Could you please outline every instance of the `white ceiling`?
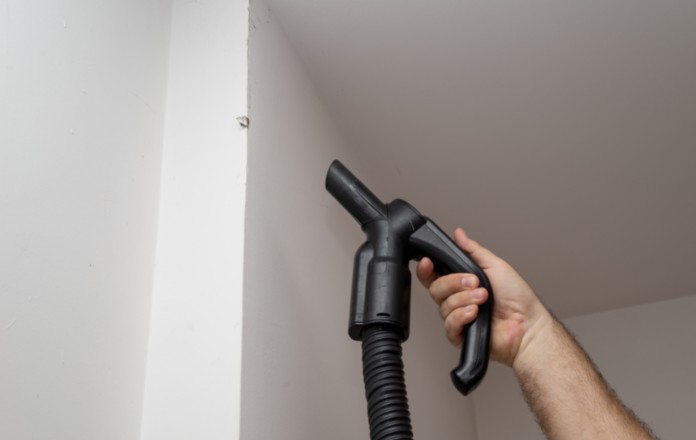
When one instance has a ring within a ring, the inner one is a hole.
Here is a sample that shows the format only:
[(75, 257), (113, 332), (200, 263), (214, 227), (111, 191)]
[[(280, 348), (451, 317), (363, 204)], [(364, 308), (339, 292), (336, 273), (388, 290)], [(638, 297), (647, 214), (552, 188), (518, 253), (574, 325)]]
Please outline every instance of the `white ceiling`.
[(587, 0), (563, 3), (556, 0), (420, 1), (270, 0), (271, 10), (280, 21), (334, 119), (371, 174), (363, 178), (382, 198), (403, 197), (448, 230), (460, 224), (480, 241), (516, 265), (551, 308), (562, 317), (694, 294), (696, 265), (696, 0)]

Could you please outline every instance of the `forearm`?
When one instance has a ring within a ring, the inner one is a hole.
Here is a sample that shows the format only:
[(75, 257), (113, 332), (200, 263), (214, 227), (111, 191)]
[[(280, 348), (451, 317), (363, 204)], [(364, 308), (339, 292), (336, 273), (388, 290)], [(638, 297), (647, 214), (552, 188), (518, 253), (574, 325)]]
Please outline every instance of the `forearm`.
[(584, 351), (562, 324), (547, 312), (528, 332), (513, 365), (514, 370), (527, 401), (544, 433), (550, 440), (580, 440), (584, 439), (601, 440), (605, 439), (618, 440), (654, 440), (649, 430), (629, 409), (624, 406), (596, 369)]

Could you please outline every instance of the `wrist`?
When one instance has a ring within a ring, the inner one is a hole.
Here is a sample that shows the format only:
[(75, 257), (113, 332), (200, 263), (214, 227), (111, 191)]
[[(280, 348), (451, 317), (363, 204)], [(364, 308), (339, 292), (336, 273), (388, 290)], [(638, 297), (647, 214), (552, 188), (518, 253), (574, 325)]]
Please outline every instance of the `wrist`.
[(511, 366), (516, 374), (519, 375), (534, 368), (540, 363), (544, 363), (544, 351), (549, 349), (551, 340), (555, 332), (556, 319), (553, 316), (540, 302), (537, 306), (538, 310), (533, 315), (534, 317), (528, 320), (525, 324), (525, 331), (514, 359)]

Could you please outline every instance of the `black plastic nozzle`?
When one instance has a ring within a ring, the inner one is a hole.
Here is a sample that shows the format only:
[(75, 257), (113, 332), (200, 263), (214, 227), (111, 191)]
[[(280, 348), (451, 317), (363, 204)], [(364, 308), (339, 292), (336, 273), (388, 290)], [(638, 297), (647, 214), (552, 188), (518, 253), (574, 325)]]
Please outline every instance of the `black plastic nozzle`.
[(364, 333), (374, 327), (390, 328), (404, 340), (408, 338), (409, 332), (410, 298), (410, 281), (409, 260), (430, 257), (439, 275), (451, 273), (473, 273), (479, 278), (481, 286), (488, 290), (489, 296), (486, 302), (480, 305), (477, 318), (465, 327), (459, 364), (451, 373), (452, 382), (462, 394), (468, 394), (479, 384), (486, 372), (489, 358), (490, 329), (493, 305), (493, 294), (490, 283), (482, 269), (445, 233), (431, 220), (421, 214), (407, 202), (397, 199), (385, 205), (338, 161), (334, 161), (329, 168), (326, 180), (326, 188), (360, 224), (367, 237), (367, 242), (360, 247), (355, 258), (349, 329), (349, 335), (356, 340), (362, 340)]
[(363, 226), (368, 223), (375, 220), (386, 217), (386, 206), (340, 162), (334, 159), (329, 169), (326, 178), (325, 185), (328, 192)]

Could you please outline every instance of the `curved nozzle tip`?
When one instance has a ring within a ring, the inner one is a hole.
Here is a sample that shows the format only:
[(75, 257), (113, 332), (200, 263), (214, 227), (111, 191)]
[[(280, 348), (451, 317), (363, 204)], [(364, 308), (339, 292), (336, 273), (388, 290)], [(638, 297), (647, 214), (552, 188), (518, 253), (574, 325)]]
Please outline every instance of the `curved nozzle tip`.
[(361, 225), (377, 219), (386, 217), (386, 208), (384, 204), (338, 160), (334, 160), (328, 170), (325, 183), (326, 189)]

